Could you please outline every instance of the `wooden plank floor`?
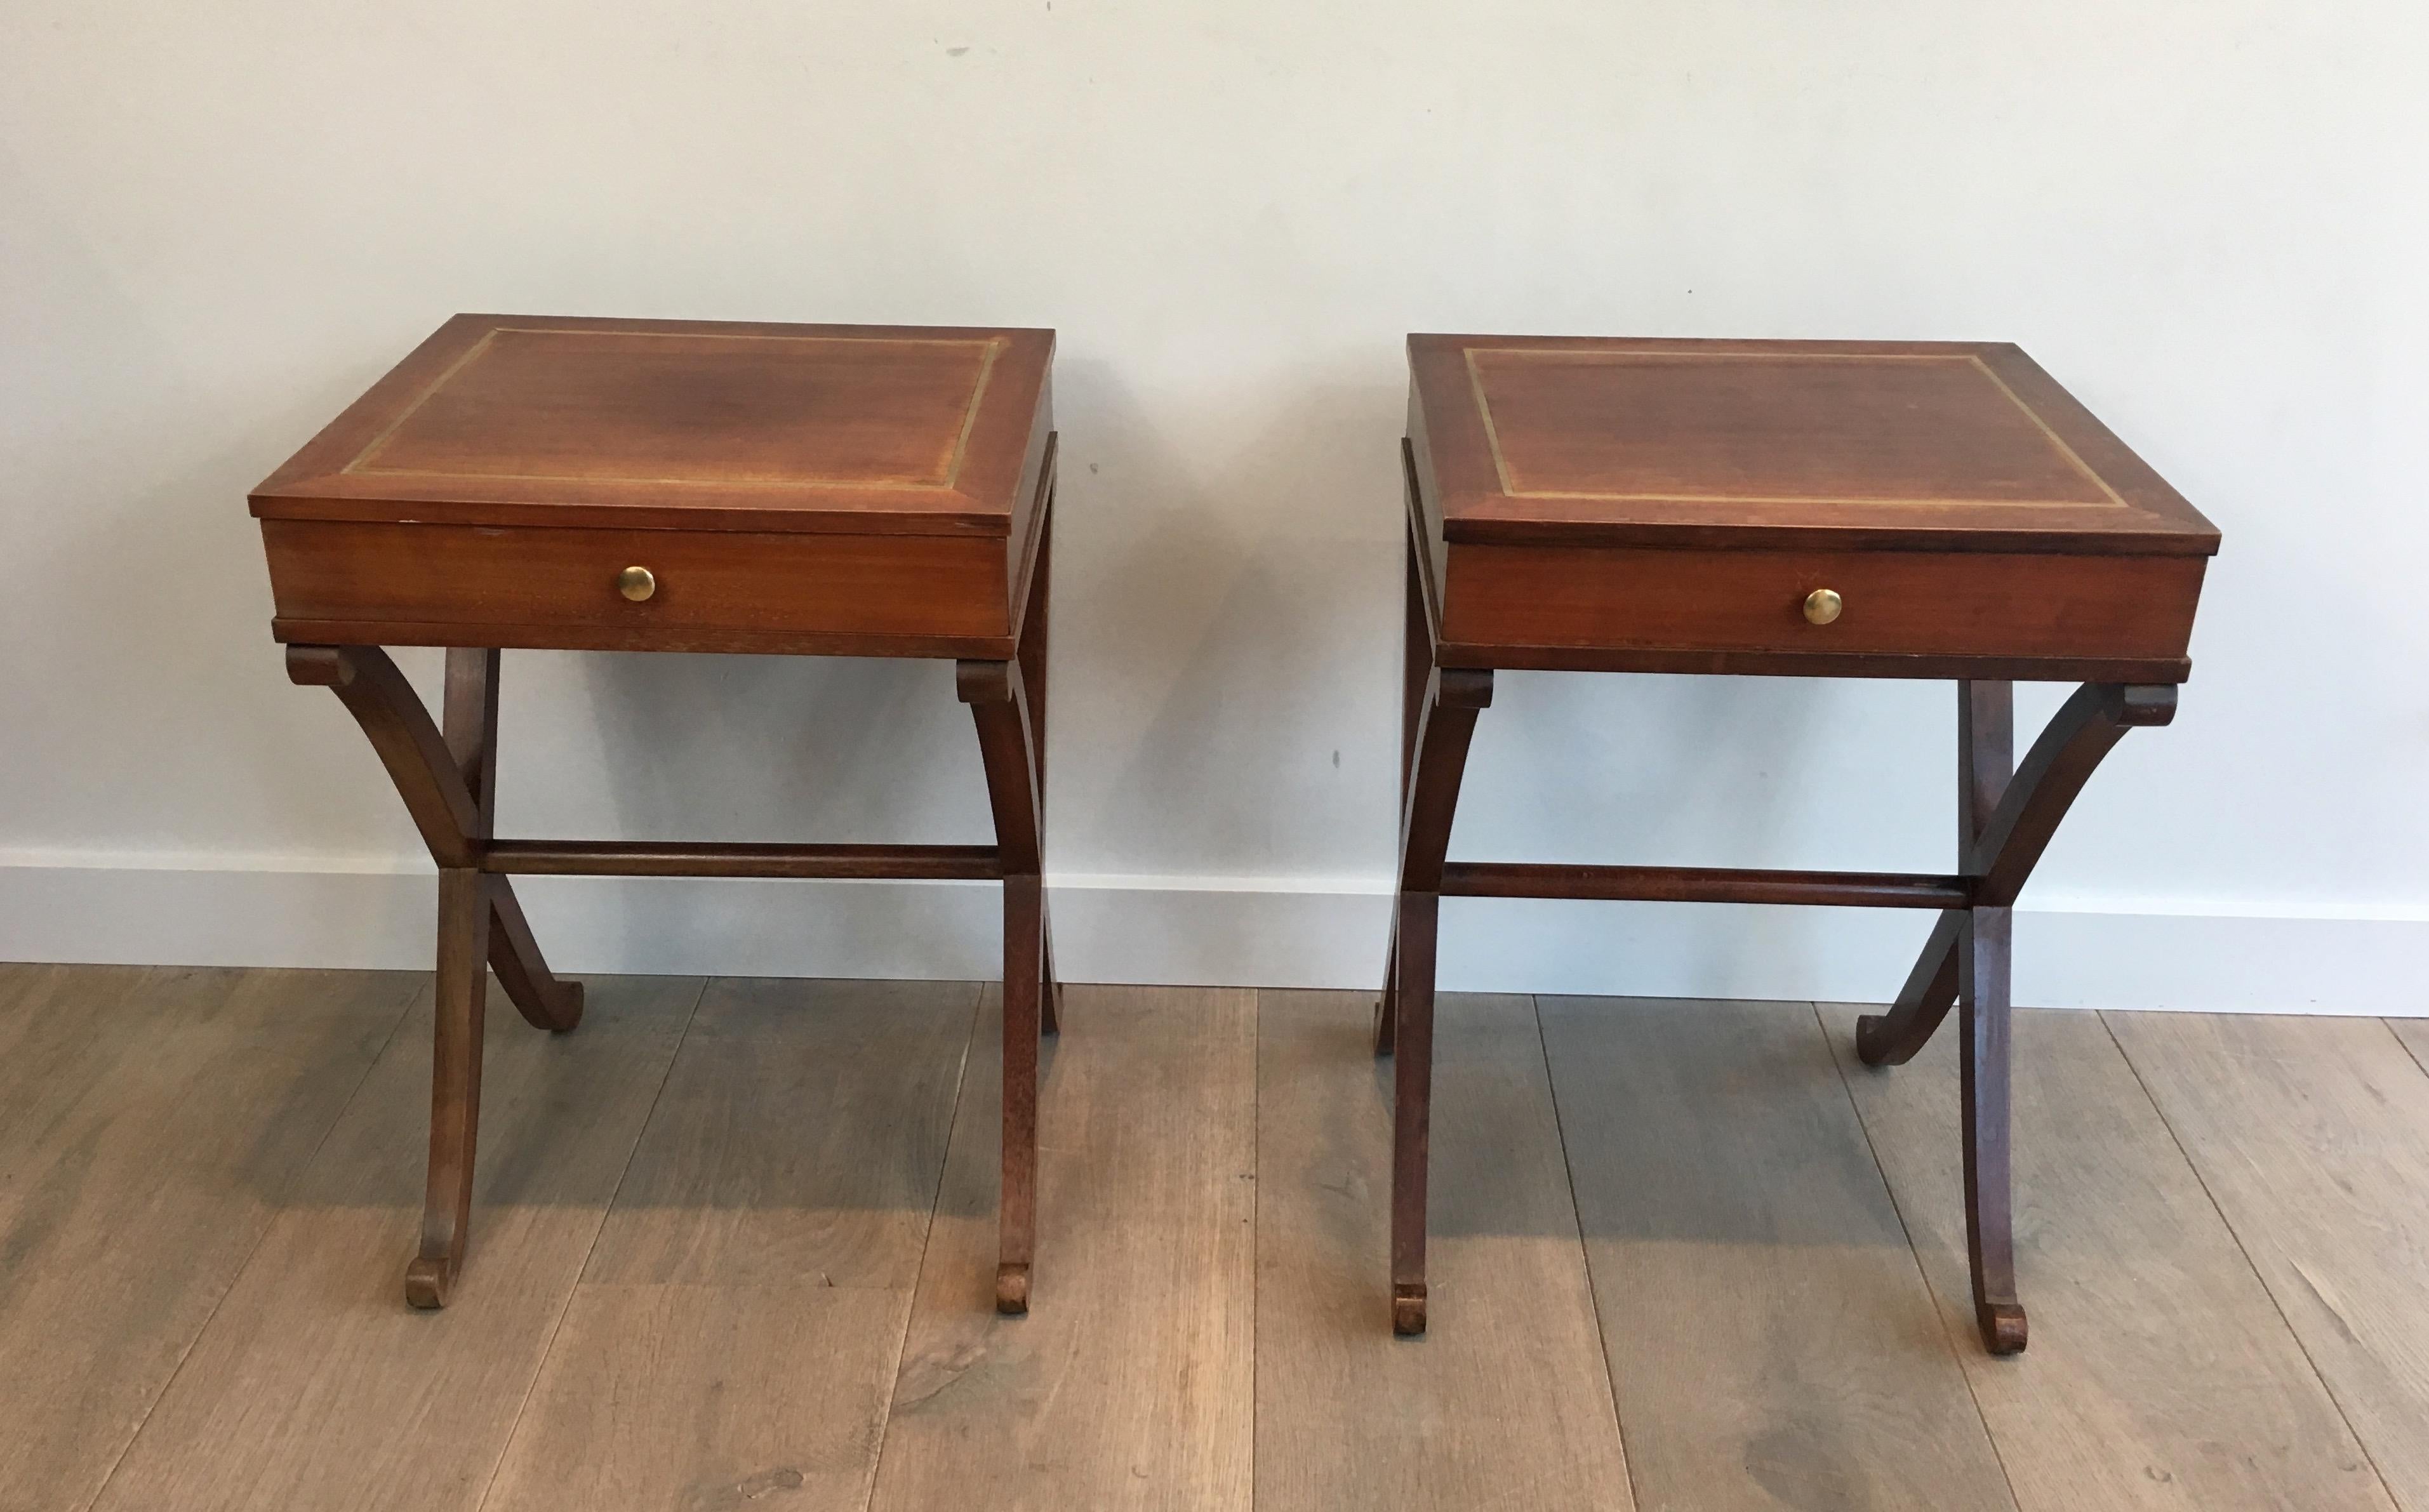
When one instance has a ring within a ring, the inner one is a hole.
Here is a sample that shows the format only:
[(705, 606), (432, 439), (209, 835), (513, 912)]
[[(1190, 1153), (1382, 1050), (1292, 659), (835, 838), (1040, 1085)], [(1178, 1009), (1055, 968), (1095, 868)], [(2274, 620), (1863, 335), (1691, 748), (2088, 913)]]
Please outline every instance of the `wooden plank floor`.
[(1078, 987), (1044, 1060), (1039, 1265), (1031, 1317), (991, 1312), (1000, 1018), (994, 991), (957, 984), (600, 978), (579, 1031), (554, 1039), (493, 1012), (472, 1258), (446, 1312), (407, 1310), (401, 1274), (418, 1223), (431, 1004), (415, 976), (0, 965), (0, 1509), (721, 1509), (1947, 1508), (2429, 1511), (2429, 1025), (2371, 1019), (2025, 1012), (2017, 1027), (2018, 1257), (2034, 1343), (2020, 1360), (1982, 1353), (1966, 1297), (1952, 1044), (1891, 1072), (1859, 1065), (1845, 1006), (1452, 996), (1439, 1013), (1430, 1337), (1390, 1338), (1385, 1277), (1390, 1087), (1359, 994)]

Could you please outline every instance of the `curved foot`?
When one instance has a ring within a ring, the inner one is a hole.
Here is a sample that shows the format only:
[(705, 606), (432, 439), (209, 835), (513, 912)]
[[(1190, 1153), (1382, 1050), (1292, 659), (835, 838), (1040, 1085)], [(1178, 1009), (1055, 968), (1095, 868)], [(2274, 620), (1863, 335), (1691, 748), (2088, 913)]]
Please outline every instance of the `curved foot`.
[(445, 1307), (459, 1269), (454, 1260), (418, 1257), (408, 1264), (405, 1278), (405, 1298), (411, 1307), (418, 1309), (436, 1310)]
[(996, 1307), (1000, 1314), (1010, 1316), (1025, 1315), (1029, 1309), (1030, 1272), (1028, 1265), (1008, 1263), (1000, 1266), (996, 1281)]
[(1877, 1067), (1893, 1062), (1892, 1047), (1889, 1040), (1889, 1019), (1887, 1014), (1864, 1014), (1858, 1019), (1856, 1030), (1856, 1047), (1859, 1058), (1865, 1065)]
[(1394, 1054), (1396, 1036), (1396, 1017), (1391, 997), (1387, 994), (1377, 1003), (1373, 1024), (1374, 1053), (1380, 1058), (1388, 1058)]
[(1398, 1337), (1422, 1337), (1427, 1331), (1427, 1292), (1423, 1284), (1413, 1286), (1396, 1284), (1393, 1303), (1393, 1332)]
[(1063, 1003), (1063, 984), (1049, 978), (1041, 1000), (1041, 1034), (1047, 1036), (1060, 1035)]
[(2026, 1312), (2020, 1304), (2009, 1302), (1977, 1304), (1977, 1323), (1986, 1347), (1993, 1356), (2010, 1356), (2023, 1353), (2026, 1347), (2028, 1333)]
[(582, 1020), (587, 1001), (584, 984), (576, 980), (560, 980), (560, 989), (552, 1021), (547, 1027), (554, 1033), (569, 1032), (577, 1027)]

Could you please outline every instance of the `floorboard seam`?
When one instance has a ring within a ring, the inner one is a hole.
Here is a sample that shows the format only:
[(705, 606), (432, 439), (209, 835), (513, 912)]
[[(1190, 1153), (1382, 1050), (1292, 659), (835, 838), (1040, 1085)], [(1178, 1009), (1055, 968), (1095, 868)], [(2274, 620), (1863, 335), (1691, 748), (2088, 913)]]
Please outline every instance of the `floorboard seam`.
[(931, 1198), (928, 1222), (922, 1235), (919, 1257), (913, 1274), (885, 1387), (886, 1403), (860, 1505), (865, 1509), (873, 1504), (875, 1488), (881, 1474), (898, 1399), (902, 1356), (907, 1347), (908, 1333), (916, 1315), (944, 1185), (950, 1165), (954, 1133), (959, 1126), (964, 1096), (967, 1088), (968, 1058), (982, 1021), (986, 986), (983, 982), (974, 988), (969, 1027), (965, 1037), (956, 1083), (953, 1116), (949, 1120)]
[(1248, 1250), (1250, 1279), (1250, 1305), (1248, 1314), (1248, 1350), (1250, 1361), (1250, 1393), (1248, 1419), (1249, 1444), (1249, 1506), (1254, 1508), (1258, 1480), (1259, 1328), (1261, 1286), (1263, 1173), (1262, 1169), (1263, 999), (1265, 989), (1258, 988), (1251, 997), (1250, 1054), (1251, 1110), (1248, 1148), (1251, 1183), (1251, 1214)]
[(1823, 1040), (1824, 1049), (1837, 1074), (1885, 1193), (1897, 1220), (1944, 1340), (1951, 1352), (2008, 1491), (2011, 1504), (2022, 1512), (2024, 1504), (2007, 1462), (2005, 1452), (1983, 1406), (1964, 1353), (1973, 1341), (1948, 1322), (1949, 1311), (1937, 1292), (1913, 1237), (1912, 1230), (1853, 1088), (1848, 1072), (1832, 1041), (1818, 1002), (1809, 1004)]
[[(232, 1269), (227, 1282), (181, 1354), (166, 1381), (146, 1405), (142, 1416), (92, 1494), (82, 1504), (80, 1511), (98, 1506), (161, 1401), (165, 1400), (197, 1346), (275, 1226), (275, 1212), (263, 1224), (241, 1262)], [(371, 1076), (374, 1067), (386, 1057), (425, 988), (407, 994), (379, 1049), (367, 1059), (356, 1083), (297, 1169), (297, 1181), (309, 1170)], [(148, 969), (144, 982), (163, 967)]]
[(1618, 1438), (1632, 1507), (1645, 1506), (1637, 1479), (1637, 1460), (1628, 1448), (1626, 1424), (1619, 1406), (1619, 1387), (1611, 1370), (1609, 1339), (1601, 1313), (1599, 1293), (1595, 1285), (1591, 1247), (1584, 1242), (1581, 1206), (1577, 1194), (1574, 1163), (1569, 1156), (1567, 1136), (1543, 1019), (1540, 994), (1528, 994), (1528, 1005), (1536, 1023), (1539, 1051), (1546, 1081), (1546, 1094), (1555, 1116), (1555, 1133), (1560, 1144), (1562, 1175), (1571, 1194), (1572, 1218), (1577, 1229), (1579, 1257), (1588, 1284), (1588, 1301), (1594, 1316), (1596, 1345), (1602, 1356), (1613, 1411), (1614, 1431)]
[(2390, 1020), (2381, 1016), (2379, 1021), (2397, 1041), (2398, 1044), (2425, 1075), (2429, 1075), (2429, 1061), (2423, 1061), (2421, 1055), (2398, 1030)]
[(2267, 1278), (2251, 1257), (2249, 1246), (2218, 1199), (2209, 1183), (2109, 1021), (2109, 1011), (2098, 1011), (2102, 1025), (2193, 1175), (2277, 1316), (2376, 1478), (2390, 1505), (2401, 1509), (2406, 1505), (2379, 1466), (2368, 1443), (2354, 1423), (2345, 1405), (2289, 1317)]
[(579, 1266), (575, 1270), (531, 1376), (520, 1400), (508, 1431), (475, 1508), (486, 1509), (511, 1453), (537, 1386), (545, 1373), (563, 1325), (581, 1287), (608, 1218), (612, 1215), (638, 1150), (662, 1097), (712, 978), (702, 978), (661, 1075), (660, 1083), (635, 1131), (624, 1164)]

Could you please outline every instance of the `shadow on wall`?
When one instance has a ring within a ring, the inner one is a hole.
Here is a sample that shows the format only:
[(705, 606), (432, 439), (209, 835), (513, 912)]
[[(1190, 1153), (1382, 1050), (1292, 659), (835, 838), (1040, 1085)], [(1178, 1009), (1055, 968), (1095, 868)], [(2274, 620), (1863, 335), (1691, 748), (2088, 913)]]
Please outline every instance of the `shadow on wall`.
[(1264, 877), (1381, 873), (1389, 870), (1396, 788), (1397, 387), (1347, 383), (1303, 388), (1278, 403), (1261, 388), (1225, 433), (1248, 437), (1212, 460), (1189, 456), (1156, 432), (1152, 406), (1138, 403), (1105, 364), (1079, 361), (1061, 369), (1071, 458), (1057, 544), (1057, 723), (1055, 838), (1064, 869)]

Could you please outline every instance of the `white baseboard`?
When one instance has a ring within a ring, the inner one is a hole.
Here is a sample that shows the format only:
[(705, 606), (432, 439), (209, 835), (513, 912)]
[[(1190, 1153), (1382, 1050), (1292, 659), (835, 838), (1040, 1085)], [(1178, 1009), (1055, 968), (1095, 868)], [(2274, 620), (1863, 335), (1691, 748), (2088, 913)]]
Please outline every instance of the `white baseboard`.
[[(434, 888), (428, 867), (372, 862), (65, 857), (55, 853), (0, 858), (0, 960), (423, 969), (430, 962)], [(1000, 898), (993, 884), (521, 879), (518, 886), (554, 965), (567, 972), (974, 978), (996, 975)], [(1445, 990), (1876, 1001), (1893, 995), (1929, 924), (1921, 912), (1452, 898), (1443, 905), (1440, 981)], [(2016, 929), (2016, 1001), (2037, 1006), (2429, 1015), (2429, 912), (2314, 914), (2080, 906), (2020, 908)], [(1054, 878), (1049, 892), (1060, 967), (1067, 980), (1366, 989), (1377, 983), (1386, 945), (1389, 901), (1383, 881), (1098, 876)]]

